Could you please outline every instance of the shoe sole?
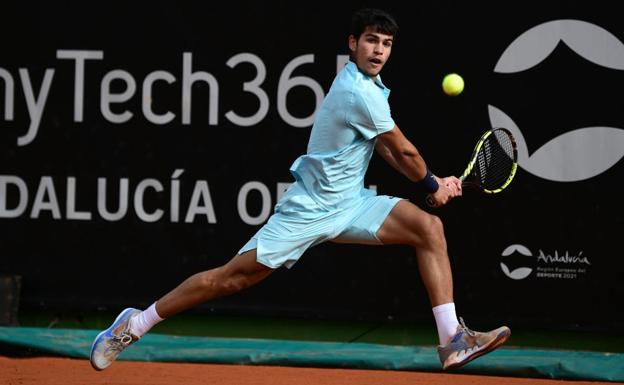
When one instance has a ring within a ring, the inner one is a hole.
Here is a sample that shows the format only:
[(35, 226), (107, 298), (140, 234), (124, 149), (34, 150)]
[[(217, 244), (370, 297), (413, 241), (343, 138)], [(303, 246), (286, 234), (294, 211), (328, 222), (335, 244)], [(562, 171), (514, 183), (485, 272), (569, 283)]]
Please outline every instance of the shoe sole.
[(508, 329), (496, 335), (497, 336), (490, 344), (486, 346), (481, 350), (473, 354), (464, 360), (450, 365), (442, 369), (446, 370), (450, 370), (458, 368), (472, 361), (473, 360), (493, 351), (504, 343), (510, 337), (511, 333), (510, 329)]
[(95, 365), (93, 358), (94, 351), (97, 344), (101, 339), (103, 335), (117, 327), (119, 320), (125, 316), (129, 312), (137, 310), (133, 308), (127, 308), (121, 312), (117, 317), (110, 327), (99, 333), (94, 340), (91, 347), (90, 356), (90, 360), (91, 366), (96, 370), (101, 371), (109, 367), (100, 368)]

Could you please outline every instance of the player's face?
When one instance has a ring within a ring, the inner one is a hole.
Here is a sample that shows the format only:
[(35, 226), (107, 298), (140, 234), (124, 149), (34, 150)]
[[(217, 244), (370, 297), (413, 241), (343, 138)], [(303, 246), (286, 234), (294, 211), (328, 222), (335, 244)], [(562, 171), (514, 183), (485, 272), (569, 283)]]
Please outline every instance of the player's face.
[(390, 55), (393, 43), (393, 36), (377, 32), (371, 27), (367, 27), (357, 40), (352, 34), (349, 38), (349, 47), (352, 53), (352, 57), (359, 69), (371, 77), (375, 77), (382, 69)]

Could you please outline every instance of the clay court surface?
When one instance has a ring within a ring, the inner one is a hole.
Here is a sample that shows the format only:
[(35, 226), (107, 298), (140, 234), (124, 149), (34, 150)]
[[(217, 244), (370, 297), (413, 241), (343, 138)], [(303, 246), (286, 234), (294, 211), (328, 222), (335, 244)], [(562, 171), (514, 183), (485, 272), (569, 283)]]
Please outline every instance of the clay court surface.
[(441, 384), (466, 385), (512, 384), (551, 385), (573, 384), (577, 385), (590, 384), (614, 384), (606, 382), (572, 381), (486, 376), (398, 371), (334, 369), (301, 368), (289, 367), (196, 364), (186, 363), (159, 363), (119, 361), (105, 371), (97, 372), (91, 368), (88, 361), (83, 359), (55, 358), (12, 358), (0, 357), (0, 384), (5, 385), (168, 385), (204, 385), (208, 384), (227, 385), (395, 385)]

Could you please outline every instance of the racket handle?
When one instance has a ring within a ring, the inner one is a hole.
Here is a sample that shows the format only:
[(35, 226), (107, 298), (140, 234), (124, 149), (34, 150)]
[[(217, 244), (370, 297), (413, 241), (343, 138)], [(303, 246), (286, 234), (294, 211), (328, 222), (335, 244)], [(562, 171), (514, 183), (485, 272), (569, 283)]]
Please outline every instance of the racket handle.
[(427, 195), (425, 200), (428, 206), (434, 208), (432, 207), (436, 207), (435, 203), (432, 198), (431, 195)]

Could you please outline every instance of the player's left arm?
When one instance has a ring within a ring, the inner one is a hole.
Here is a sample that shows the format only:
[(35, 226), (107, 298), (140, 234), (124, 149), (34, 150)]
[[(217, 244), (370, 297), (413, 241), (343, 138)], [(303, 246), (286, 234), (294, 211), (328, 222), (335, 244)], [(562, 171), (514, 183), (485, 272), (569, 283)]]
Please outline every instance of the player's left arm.
[(416, 148), (404, 135), (396, 124), (392, 129), (377, 136), (377, 140), (376, 149), (381, 156), (393, 167), (404, 175), (409, 179), (414, 182), (424, 179), (427, 172), (427, 167), (425, 162)]
[(375, 148), (378, 154), (392, 167), (401, 174), (405, 175), (405, 172), (398, 162), (397, 162), (389, 148), (381, 141), (377, 139), (376, 143)]
[[(396, 124), (393, 129), (379, 135), (376, 145), (376, 150), (390, 165), (409, 179), (414, 182), (421, 181), (427, 173), (427, 165), (417, 149), (404, 135)], [(444, 187), (435, 193), (436, 201), (443, 204), (447, 202), (449, 198), (461, 195), (461, 183), (458, 178), (453, 176), (442, 178), (434, 176), (439, 185)], [(439, 194), (441, 199), (437, 199)]]
[[(358, 130), (367, 139), (377, 138), (376, 149), (385, 160), (394, 168), (410, 180), (414, 182), (422, 182), (428, 174), (427, 165), (417, 149), (405, 136), (393, 120), (391, 116), (387, 98), (380, 92), (355, 93), (355, 101), (353, 110), (347, 114), (347, 122)], [(456, 196), (460, 192), (456, 186), (449, 186), (449, 181), (434, 176), (439, 186), (445, 186), (434, 193), (436, 197), (441, 196), (435, 201), (443, 204), (447, 201), (449, 196)]]

